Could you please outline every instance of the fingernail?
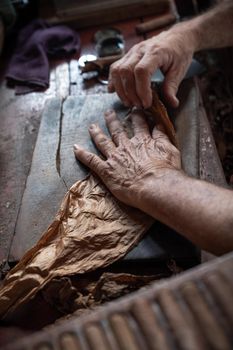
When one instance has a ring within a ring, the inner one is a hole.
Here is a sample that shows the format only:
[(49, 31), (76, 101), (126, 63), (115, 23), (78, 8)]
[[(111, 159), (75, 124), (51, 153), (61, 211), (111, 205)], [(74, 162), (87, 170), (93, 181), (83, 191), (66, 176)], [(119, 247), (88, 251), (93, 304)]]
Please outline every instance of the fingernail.
[(76, 144), (73, 145), (74, 150), (78, 151), (80, 149), (78, 145)]
[(90, 126), (89, 124), (89, 129), (94, 130), (97, 126), (95, 124), (91, 124)]
[(146, 109), (150, 107), (152, 103), (152, 101), (148, 102), (150, 101), (143, 101), (142, 104), (144, 109)]
[(177, 108), (179, 105), (179, 100), (175, 97), (173, 97), (173, 104), (174, 108)]
[(110, 109), (106, 111), (105, 114), (106, 115), (112, 114), (114, 111), (111, 109)]

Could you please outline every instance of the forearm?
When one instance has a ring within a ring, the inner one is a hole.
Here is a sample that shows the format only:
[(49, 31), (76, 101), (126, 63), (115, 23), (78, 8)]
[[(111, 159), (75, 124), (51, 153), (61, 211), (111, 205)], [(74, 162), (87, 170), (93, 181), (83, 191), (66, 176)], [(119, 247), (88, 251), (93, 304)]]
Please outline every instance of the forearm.
[(191, 20), (180, 23), (172, 28), (182, 32), (190, 39), (193, 46), (195, 52), (205, 49), (218, 48), (225, 47), (233, 45), (233, 0), (224, 0), (219, 4), (214, 7), (205, 13), (201, 15), (196, 17)]
[(227, 252), (233, 250), (233, 193), (232, 191), (217, 187), (209, 183), (191, 178), (178, 171), (171, 171), (167, 175), (160, 179), (156, 179), (152, 176), (142, 185), (140, 194), (141, 198), (139, 208), (145, 212), (176, 230), (195, 244), (201, 248), (209, 251), (215, 254), (222, 254)]

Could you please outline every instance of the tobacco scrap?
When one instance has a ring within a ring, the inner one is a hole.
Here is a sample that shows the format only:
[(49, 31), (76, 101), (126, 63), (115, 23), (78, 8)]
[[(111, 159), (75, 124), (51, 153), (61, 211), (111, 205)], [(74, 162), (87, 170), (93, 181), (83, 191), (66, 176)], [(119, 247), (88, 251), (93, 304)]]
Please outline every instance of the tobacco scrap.
[(105, 302), (110, 301), (134, 291), (149, 284), (153, 281), (157, 280), (162, 277), (165, 277), (169, 274), (161, 274), (146, 276), (136, 275), (125, 273), (120, 273), (104, 272), (95, 277), (91, 276), (87, 278), (80, 276), (73, 278), (65, 277), (57, 279), (54, 279), (48, 283), (42, 291), (43, 298), (54, 308), (64, 314), (75, 313), (82, 314), (86, 312), (86, 310), (95, 308)]

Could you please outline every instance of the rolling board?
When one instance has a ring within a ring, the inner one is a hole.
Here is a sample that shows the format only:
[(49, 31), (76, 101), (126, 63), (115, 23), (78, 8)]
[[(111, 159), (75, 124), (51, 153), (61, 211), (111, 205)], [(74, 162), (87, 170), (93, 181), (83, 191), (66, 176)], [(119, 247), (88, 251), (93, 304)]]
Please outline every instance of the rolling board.
[[(34, 245), (52, 221), (68, 188), (76, 181), (84, 178), (88, 172), (75, 158), (73, 152), (73, 144), (76, 143), (96, 153), (95, 147), (90, 139), (87, 127), (92, 123), (97, 123), (106, 131), (103, 115), (105, 110), (113, 107), (122, 119), (128, 112), (115, 94), (104, 94), (72, 97), (70, 96), (64, 101), (58, 98), (49, 100), (43, 114), (29, 175), (27, 181), (17, 222), (15, 234), (11, 248), (10, 261), (18, 261), (24, 253)], [(199, 262), (199, 250), (188, 241), (166, 226), (156, 222), (142, 241), (123, 260), (130, 262), (149, 262), (159, 263), (171, 258), (183, 261), (186, 265), (191, 266)], [(198, 177), (199, 171), (199, 143), (198, 133), (199, 127), (198, 112), (199, 104), (198, 96), (199, 92), (193, 80), (185, 82), (181, 88), (180, 93), (181, 103), (179, 109), (173, 114), (181, 151), (183, 167), (189, 175)]]

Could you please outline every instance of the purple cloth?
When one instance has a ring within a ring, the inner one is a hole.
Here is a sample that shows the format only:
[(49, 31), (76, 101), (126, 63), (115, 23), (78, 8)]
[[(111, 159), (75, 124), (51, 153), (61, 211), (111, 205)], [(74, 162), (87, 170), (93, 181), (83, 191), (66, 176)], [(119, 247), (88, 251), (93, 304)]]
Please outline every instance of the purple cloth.
[(6, 76), (9, 84), (15, 87), (16, 94), (20, 94), (38, 90), (45, 89), (49, 86), (49, 57), (59, 58), (63, 58), (71, 55), (78, 51), (80, 47), (80, 41), (78, 33), (66, 26), (49, 26), (44, 20), (34, 20), (20, 31), (17, 41), (15, 51), (11, 59)]

